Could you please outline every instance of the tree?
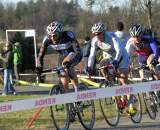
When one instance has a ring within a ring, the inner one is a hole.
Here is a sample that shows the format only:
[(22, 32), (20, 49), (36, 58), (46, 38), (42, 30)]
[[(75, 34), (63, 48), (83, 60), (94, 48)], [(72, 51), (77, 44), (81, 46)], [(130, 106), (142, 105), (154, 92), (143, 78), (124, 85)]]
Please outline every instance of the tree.
[(85, 0), (85, 3), (86, 5), (89, 9), (91, 11), (94, 4), (95, 4), (95, 0)]

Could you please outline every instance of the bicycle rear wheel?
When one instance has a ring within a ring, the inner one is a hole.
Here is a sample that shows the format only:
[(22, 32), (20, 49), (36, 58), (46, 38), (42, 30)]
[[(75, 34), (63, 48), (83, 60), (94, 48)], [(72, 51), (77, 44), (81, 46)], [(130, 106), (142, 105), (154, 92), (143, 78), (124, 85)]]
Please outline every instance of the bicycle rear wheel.
[(131, 94), (132, 98), (132, 103), (134, 108), (136, 108), (136, 113), (132, 115), (131, 114), (131, 119), (133, 123), (140, 123), (142, 118), (142, 106), (139, 94)]
[[(120, 115), (118, 106), (117, 99), (116, 97), (106, 97), (108, 98), (100, 99), (99, 100), (100, 108), (102, 113), (104, 117), (106, 122), (111, 126), (117, 126), (119, 122)], [(105, 81), (100, 84), (100, 88), (104, 88), (111, 87), (111, 85), (106, 81)]]
[[(52, 121), (57, 130), (67, 130), (69, 129), (70, 119), (70, 115), (69, 108), (68, 104), (60, 104), (58, 105), (50, 106), (50, 109)], [(56, 95), (65, 93), (65, 91), (63, 87), (59, 85), (56, 85), (51, 88), (53, 89), (51, 89), (49, 94), (52, 95)]]
[[(87, 130), (91, 130), (93, 128), (95, 121), (95, 110), (94, 101), (92, 100), (88, 100), (86, 101), (81, 101), (76, 103), (77, 114), (80, 122), (85, 129)], [(83, 91), (88, 90), (88, 87), (84, 84), (80, 84), (78, 88), (79, 91)]]
[(146, 110), (150, 118), (151, 119), (155, 120), (156, 118), (156, 110), (154, 109), (155, 105), (156, 105), (153, 97), (148, 93), (143, 93), (142, 96), (143, 94), (143, 98)]

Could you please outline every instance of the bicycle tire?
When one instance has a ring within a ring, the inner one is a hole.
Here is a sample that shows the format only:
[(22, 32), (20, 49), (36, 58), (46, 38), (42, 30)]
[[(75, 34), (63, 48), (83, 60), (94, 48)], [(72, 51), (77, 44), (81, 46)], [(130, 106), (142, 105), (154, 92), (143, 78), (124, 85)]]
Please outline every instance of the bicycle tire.
[[(150, 97), (145, 96), (148, 94), (144, 93), (142, 94), (143, 96), (143, 98), (146, 110), (150, 118), (150, 119), (155, 120), (156, 118), (156, 112), (153, 107), (154, 105), (155, 107), (155, 104), (153, 100), (155, 100), (153, 98), (149, 96)], [(152, 105), (151, 106), (151, 104), (152, 104)]]
[(142, 107), (141, 100), (139, 94), (132, 94), (133, 98), (133, 106), (136, 106), (136, 110), (137, 110), (136, 114), (132, 115), (131, 117), (131, 121), (134, 123), (140, 123), (142, 118)]
[[(76, 106), (78, 118), (82, 126), (87, 130), (91, 130), (93, 128), (95, 121), (95, 108), (94, 101), (92, 100), (88, 100), (86, 101), (81, 101), (76, 103)], [(88, 87), (84, 84), (80, 83), (82, 84), (79, 84), (79, 89), (77, 90), (82, 91), (88, 90)]]
[[(117, 99), (115, 96), (114, 98), (112, 97), (109, 98), (99, 99), (100, 108), (103, 116), (108, 125), (113, 126), (117, 126), (119, 122), (120, 116), (119, 109), (117, 101)], [(101, 88), (113, 87), (111, 86), (113, 85), (109, 85), (108, 82), (104, 81), (105, 82), (101, 82), (100, 87)], [(103, 104), (105, 104), (105, 108), (104, 106)], [(113, 115), (114, 114), (116, 115)]]
[[(53, 124), (56, 128), (58, 130), (68, 130), (69, 128), (70, 122), (70, 118), (69, 105), (67, 104), (60, 104), (60, 106), (57, 105), (51, 106), (50, 107), (51, 116)], [(59, 85), (56, 85), (51, 88), (53, 89), (51, 89), (49, 94), (52, 95), (56, 95), (65, 93), (65, 91), (63, 87)], [(62, 119), (60, 119), (56, 118), (59, 117)], [(61, 118), (63, 117), (65, 117), (65, 118)], [(63, 112), (61, 111), (64, 110)], [(61, 125), (63, 124), (64, 126)], [(57, 115), (58, 114), (60, 115)]]

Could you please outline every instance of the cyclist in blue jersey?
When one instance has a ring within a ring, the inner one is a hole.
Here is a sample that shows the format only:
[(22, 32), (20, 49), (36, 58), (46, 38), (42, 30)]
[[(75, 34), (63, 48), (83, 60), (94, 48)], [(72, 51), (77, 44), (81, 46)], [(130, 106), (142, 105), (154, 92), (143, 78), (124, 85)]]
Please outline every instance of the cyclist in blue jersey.
[[(131, 37), (128, 41), (126, 45), (126, 49), (129, 55), (133, 54), (137, 54), (138, 56), (139, 65), (141, 66), (143, 65), (147, 65), (149, 66), (151, 70), (153, 70), (155, 74), (154, 77), (156, 79), (160, 79), (159, 71), (157, 71), (155, 66), (159, 63), (159, 49), (155, 40), (152, 36), (151, 33), (146, 34), (144, 33), (144, 29), (141, 25), (137, 25), (137, 24), (131, 27), (129, 31), (131, 36)], [(144, 73), (142, 68), (139, 72), (141, 80), (143, 81), (144, 79)]]
[[(39, 54), (37, 60), (37, 68), (40, 72), (42, 70), (43, 66), (43, 59), (49, 45), (53, 50), (55, 50), (60, 54), (61, 54), (63, 61), (62, 59), (62, 64), (59, 68), (59, 69), (61, 76), (61, 81), (63, 85), (67, 90), (69, 81), (70, 78), (75, 89), (75, 91), (77, 91), (78, 81), (77, 75), (74, 69), (74, 66), (78, 64), (81, 60), (82, 58), (82, 54), (81, 49), (77, 40), (75, 36), (75, 33), (71, 31), (63, 31), (63, 27), (61, 23), (58, 21), (54, 21), (48, 25), (46, 29), (47, 34), (48, 35), (44, 37), (42, 46), (41, 46)], [(64, 69), (65, 67), (65, 71)]]
[[(116, 36), (112, 33), (106, 32), (106, 28), (104, 24), (100, 22), (97, 23), (92, 26), (92, 33), (94, 36), (91, 40), (91, 45), (90, 54), (88, 60), (88, 72), (90, 75), (93, 71), (95, 58), (96, 58), (96, 54), (99, 49), (102, 50), (103, 54), (103, 58), (100, 62), (100, 66), (103, 66), (111, 63), (112, 64), (114, 65), (117, 70), (118, 74), (119, 72), (120, 77), (118, 78), (120, 82), (122, 85), (126, 85), (128, 80), (129, 66), (129, 58), (127, 53), (124, 47), (120, 42)], [(109, 78), (105, 69), (103, 70), (102, 71), (102, 75), (107, 79)]]

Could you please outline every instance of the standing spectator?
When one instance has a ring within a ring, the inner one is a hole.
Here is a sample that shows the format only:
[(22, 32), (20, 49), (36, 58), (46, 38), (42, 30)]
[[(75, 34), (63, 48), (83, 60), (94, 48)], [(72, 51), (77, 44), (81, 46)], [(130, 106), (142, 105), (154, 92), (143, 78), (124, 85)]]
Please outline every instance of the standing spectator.
[(9, 92), (10, 90), (15, 96), (16, 92), (13, 86), (12, 81), (12, 75), (13, 63), (13, 59), (12, 44), (10, 42), (6, 42), (5, 46), (4, 47), (4, 52), (3, 57), (1, 53), (0, 58), (1, 59), (3, 63), (4, 73), (4, 86), (2, 96), (6, 96)]
[(123, 31), (124, 29), (124, 24), (123, 23), (119, 21), (117, 24), (117, 31), (115, 33), (116, 37), (118, 37), (119, 38), (121, 42), (124, 46), (125, 47), (128, 40), (128, 38), (127, 34)]
[(17, 42), (14, 44), (13, 53), (13, 59), (14, 69), (14, 73), (17, 81), (18, 80), (20, 79), (19, 75), (20, 69), (21, 71), (22, 61), (22, 50), (21, 46), (19, 42)]
[(84, 62), (84, 66), (83, 69), (84, 73), (88, 73), (86, 71), (87, 68), (88, 58), (90, 54), (91, 42), (91, 40), (89, 36), (86, 36), (84, 40), (85, 40), (84, 43), (83, 53), (83, 57), (82, 61)]

